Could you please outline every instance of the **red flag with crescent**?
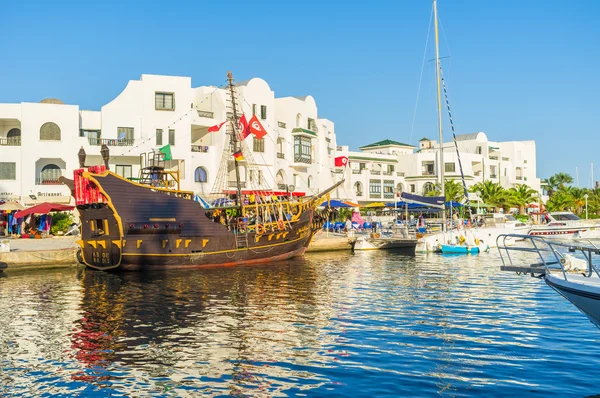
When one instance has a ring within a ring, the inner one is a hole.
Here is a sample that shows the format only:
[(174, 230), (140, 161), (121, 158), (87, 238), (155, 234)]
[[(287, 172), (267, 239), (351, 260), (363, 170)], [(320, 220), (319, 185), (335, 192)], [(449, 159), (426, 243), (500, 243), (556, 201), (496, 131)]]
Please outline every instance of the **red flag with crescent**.
[(339, 156), (341, 157), (336, 157), (334, 160), (334, 165), (337, 167), (346, 167), (348, 162), (348, 157), (344, 156)]
[(249, 125), (244, 114), (243, 116), (239, 119), (238, 127), (239, 129), (240, 139), (243, 140), (248, 137), (249, 134), (250, 136), (250, 132)]
[(259, 139), (263, 138), (266, 134), (266, 132), (264, 128), (258, 119), (256, 115), (254, 115), (250, 120), (249, 124), (249, 128), (252, 134), (254, 134), (257, 139)]

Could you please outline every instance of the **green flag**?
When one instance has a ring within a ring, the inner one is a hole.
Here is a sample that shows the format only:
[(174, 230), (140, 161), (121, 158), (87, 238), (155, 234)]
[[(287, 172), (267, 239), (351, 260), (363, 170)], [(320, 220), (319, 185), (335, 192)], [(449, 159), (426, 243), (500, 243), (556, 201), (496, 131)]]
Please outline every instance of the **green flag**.
[(159, 149), (160, 152), (163, 153), (165, 162), (167, 160), (172, 160), (171, 148), (170, 144), (167, 145)]

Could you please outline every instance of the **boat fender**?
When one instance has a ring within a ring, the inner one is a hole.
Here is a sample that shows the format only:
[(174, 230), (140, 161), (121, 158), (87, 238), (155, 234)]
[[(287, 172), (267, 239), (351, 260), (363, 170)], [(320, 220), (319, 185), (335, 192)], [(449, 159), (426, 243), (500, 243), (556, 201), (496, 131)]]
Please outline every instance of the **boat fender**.
[(475, 241), (475, 245), (479, 245), (480, 243), (480, 242), (479, 238), (475, 238), (474, 243)]
[(283, 220), (281, 219), (279, 219), (278, 222), (278, 227), (280, 231), (283, 231), (285, 229), (285, 225)]
[(465, 237), (461, 235), (459, 238), (460, 245), (461, 244), (465, 242)]
[(263, 224), (257, 224), (256, 228), (256, 232), (259, 236), (260, 235), (264, 234), (265, 230), (265, 229)]

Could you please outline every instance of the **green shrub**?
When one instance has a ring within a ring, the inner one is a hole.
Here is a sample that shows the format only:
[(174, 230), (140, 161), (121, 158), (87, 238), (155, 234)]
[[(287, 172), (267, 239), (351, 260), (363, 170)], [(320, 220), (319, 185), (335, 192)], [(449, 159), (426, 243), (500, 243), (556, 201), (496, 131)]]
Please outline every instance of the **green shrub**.
[(55, 236), (59, 231), (66, 232), (71, 224), (74, 222), (73, 215), (68, 212), (61, 212), (57, 213), (54, 213), (52, 217), (52, 221), (50, 229), (50, 233)]

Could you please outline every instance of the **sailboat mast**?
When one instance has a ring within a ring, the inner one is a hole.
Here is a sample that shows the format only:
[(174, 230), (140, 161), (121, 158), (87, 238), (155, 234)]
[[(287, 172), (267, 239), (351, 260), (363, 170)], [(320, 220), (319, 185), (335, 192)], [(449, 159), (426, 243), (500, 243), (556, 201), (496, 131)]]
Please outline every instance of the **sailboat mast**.
[[(239, 142), (237, 138), (236, 130), (238, 122), (235, 93), (234, 94), (233, 77), (231, 71), (228, 71), (227, 77), (228, 79), (232, 105), (233, 120), (232, 133), (230, 141), (231, 148), (233, 155), (238, 151), (240, 147)], [(236, 200), (236, 205), (240, 206), (242, 202), (241, 199), (241, 188), (240, 175), (238, 163), (238, 159), (234, 159), (234, 163), (236, 178), (236, 187), (237, 191)]]
[[(445, 191), (444, 187), (445, 179), (444, 175), (445, 171), (443, 143), (442, 116), (441, 80), (440, 71), (439, 45), (438, 24), (437, 4), (437, 0), (433, 0), (434, 18), (435, 40), (436, 62), (437, 97), (438, 107), (437, 106), (438, 116), (438, 127), (440, 148), (439, 155), (439, 166), (440, 188), (441, 196), (445, 197)], [(443, 223), (442, 230), (445, 230), (446, 223), (445, 206), (442, 212), (442, 219)]]

